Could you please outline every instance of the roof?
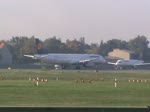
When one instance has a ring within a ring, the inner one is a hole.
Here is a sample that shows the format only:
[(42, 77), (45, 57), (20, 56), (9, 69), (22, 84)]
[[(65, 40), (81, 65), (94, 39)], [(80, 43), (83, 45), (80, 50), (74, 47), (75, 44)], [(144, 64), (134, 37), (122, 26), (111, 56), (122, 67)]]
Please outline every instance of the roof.
[(122, 51), (124, 51), (130, 53), (135, 53), (132, 51), (123, 49)]
[(4, 43), (0, 43), (0, 49), (4, 48), (5, 44)]
[(118, 50), (130, 53), (134, 53), (134, 52), (129, 50), (123, 49), (115, 49), (113, 50)]

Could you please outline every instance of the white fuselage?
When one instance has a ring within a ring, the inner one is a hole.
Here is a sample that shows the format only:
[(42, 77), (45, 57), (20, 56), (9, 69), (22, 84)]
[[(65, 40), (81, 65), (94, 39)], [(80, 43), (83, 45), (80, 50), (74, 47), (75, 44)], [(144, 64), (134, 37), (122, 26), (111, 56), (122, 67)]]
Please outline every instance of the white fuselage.
[(76, 64), (80, 63), (80, 61), (90, 60), (90, 59), (92, 60), (88, 62), (92, 63), (90, 62), (95, 63), (105, 63), (106, 61), (101, 55), (93, 54), (44, 54), (46, 55), (42, 54), (43, 55), (36, 54), (38, 55), (34, 55), (35, 58), (40, 60), (46, 63), (53, 64)]
[(118, 66), (136, 66), (138, 64), (144, 63), (144, 61), (142, 60), (118, 60), (115, 65)]

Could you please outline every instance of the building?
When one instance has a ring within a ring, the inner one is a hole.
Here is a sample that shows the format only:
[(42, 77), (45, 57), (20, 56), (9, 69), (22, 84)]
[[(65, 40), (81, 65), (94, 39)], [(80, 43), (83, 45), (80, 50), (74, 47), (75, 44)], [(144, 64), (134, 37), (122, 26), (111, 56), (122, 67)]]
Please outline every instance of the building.
[(116, 58), (121, 59), (134, 59), (135, 55), (136, 54), (132, 51), (121, 49), (113, 49), (113, 51), (108, 53), (108, 57), (114, 58), (118, 59)]
[(12, 55), (7, 47), (7, 45), (5, 43), (1, 42), (0, 43), (0, 65), (12, 65)]

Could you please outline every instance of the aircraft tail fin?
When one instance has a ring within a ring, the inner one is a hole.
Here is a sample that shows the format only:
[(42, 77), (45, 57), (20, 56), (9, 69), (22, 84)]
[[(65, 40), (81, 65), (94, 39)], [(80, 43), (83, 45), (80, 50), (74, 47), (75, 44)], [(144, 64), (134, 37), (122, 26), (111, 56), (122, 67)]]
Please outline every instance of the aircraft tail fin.
[(37, 54), (43, 54), (43, 47), (41, 41), (37, 38), (36, 37), (35, 42), (36, 46)]

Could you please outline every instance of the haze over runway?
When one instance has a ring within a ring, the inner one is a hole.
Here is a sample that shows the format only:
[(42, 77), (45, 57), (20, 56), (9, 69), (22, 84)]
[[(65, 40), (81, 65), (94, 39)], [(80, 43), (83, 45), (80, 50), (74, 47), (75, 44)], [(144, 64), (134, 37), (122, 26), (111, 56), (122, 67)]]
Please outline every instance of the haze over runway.
[(11, 38), (14, 36), (27, 36), (29, 37), (34, 36), (41, 39), (44, 39), (55, 36), (59, 38), (63, 41), (67, 39), (77, 39), (81, 37), (85, 37), (87, 43), (98, 43), (102, 40), (106, 41), (107, 40), (115, 38), (119, 39), (128, 40), (134, 38), (138, 35), (145, 35), (150, 41), (150, 16), (149, 12), (150, 8), (150, 0), (0, 0), (0, 13), (1, 17), (0, 24), (0, 39), (4, 39), (6, 40)]

